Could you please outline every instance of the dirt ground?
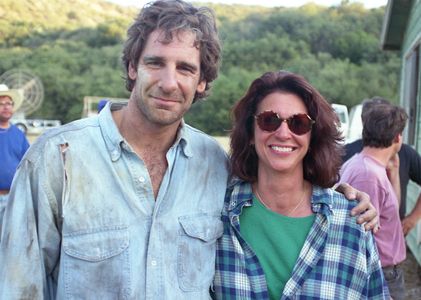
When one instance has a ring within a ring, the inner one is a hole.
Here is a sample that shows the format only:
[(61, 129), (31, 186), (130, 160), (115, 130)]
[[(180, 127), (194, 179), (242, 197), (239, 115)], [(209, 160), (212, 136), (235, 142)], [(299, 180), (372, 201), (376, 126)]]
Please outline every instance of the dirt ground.
[(412, 254), (411, 251), (407, 250), (407, 258), (403, 265), (405, 279), (406, 291), (406, 300), (421, 300), (421, 268)]

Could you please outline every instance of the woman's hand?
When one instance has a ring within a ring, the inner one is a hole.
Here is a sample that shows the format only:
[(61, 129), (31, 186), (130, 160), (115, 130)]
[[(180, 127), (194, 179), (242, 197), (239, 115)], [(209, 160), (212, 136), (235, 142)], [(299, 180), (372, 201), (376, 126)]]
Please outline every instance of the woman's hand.
[(378, 216), (375, 207), (371, 204), (369, 195), (354, 188), (346, 183), (341, 183), (336, 187), (336, 191), (342, 193), (349, 200), (356, 200), (359, 202), (357, 206), (352, 209), (351, 214), (353, 216), (359, 215), (357, 219), (357, 223), (360, 224), (365, 223), (364, 226), (366, 230), (372, 230), (375, 234), (379, 229), (378, 220)]

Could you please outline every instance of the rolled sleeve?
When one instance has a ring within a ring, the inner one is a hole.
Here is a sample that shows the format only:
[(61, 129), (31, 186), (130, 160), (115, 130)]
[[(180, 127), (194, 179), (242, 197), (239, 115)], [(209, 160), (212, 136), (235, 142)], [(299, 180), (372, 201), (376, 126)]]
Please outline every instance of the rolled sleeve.
[[(49, 291), (53, 288), (47, 284), (56, 281), (51, 279), (58, 260), (60, 248), (60, 236), (57, 226), (57, 203), (51, 186), (58, 182), (53, 180), (55, 173), (46, 174), (50, 168), (40, 168), (29, 158), (22, 161), (15, 176), (4, 215), (0, 244), (0, 279), (0, 299), (50, 299)], [(46, 170), (44, 174), (38, 170)]]

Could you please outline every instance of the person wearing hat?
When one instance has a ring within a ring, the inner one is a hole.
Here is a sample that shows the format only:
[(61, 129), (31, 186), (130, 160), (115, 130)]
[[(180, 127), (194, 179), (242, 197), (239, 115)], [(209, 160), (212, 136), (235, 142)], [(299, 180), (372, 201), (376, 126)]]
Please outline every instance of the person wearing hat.
[(9, 89), (5, 84), (0, 84), (0, 166), (1, 164), (0, 173), (0, 230), (3, 212), (7, 202), (7, 199), (14, 175), (18, 165), (29, 146), (28, 141), (23, 132), (10, 122), (14, 112), (20, 107), (24, 99), (18, 90)]

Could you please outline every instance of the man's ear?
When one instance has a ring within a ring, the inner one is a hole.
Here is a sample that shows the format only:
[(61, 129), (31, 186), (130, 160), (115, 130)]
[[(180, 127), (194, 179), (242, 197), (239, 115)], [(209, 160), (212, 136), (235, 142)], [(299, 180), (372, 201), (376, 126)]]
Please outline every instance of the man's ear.
[(205, 91), (206, 87), (206, 82), (207, 81), (204, 80), (200, 81), (196, 89), (196, 92), (201, 93), (203, 93)]
[(137, 78), (137, 69), (133, 67), (132, 63), (130, 61), (128, 71), (128, 75), (131, 80), (136, 80)]
[(396, 135), (393, 141), (394, 143), (398, 143), (402, 140), (403, 136), (402, 138), (402, 133), (400, 133)]

